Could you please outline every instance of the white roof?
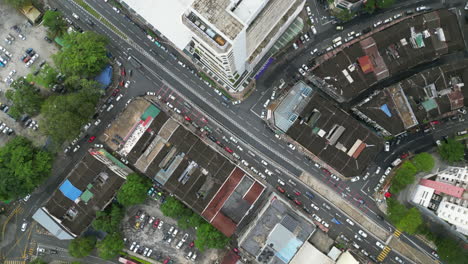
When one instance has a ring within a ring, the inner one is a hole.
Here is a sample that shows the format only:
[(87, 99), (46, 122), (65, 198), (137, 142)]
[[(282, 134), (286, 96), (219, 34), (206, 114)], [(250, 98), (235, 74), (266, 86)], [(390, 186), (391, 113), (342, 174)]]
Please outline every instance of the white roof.
[(182, 50), (189, 42), (191, 38), (190, 30), (182, 23), (182, 16), (189, 8), (194, 0), (170, 0), (172, 1), (164, 0), (123, 0), (129, 6), (137, 13), (164, 35), (180, 49)]
[(244, 24), (248, 24), (256, 14), (258, 14), (260, 10), (268, 1), (264, 0), (242, 0), (238, 1), (233, 1), (235, 2), (233, 3), (240, 2), (237, 7), (233, 12)]
[(428, 207), (431, 199), (435, 190), (432, 188), (426, 186), (418, 185), (415, 191), (413, 196), (412, 201), (417, 204), (424, 207)]
[(334, 262), (333, 260), (326, 255), (321, 252), (311, 244), (309, 242), (305, 242), (301, 248), (299, 250), (291, 261), (290, 264), (313, 264), (317, 263), (324, 264), (333, 264)]

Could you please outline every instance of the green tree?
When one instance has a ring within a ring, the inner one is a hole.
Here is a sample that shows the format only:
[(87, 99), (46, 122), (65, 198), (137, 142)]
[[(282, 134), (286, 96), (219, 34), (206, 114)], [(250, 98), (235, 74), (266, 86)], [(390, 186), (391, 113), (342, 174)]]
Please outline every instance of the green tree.
[(23, 114), (27, 114), (33, 116), (38, 114), (42, 104), (45, 98), (39, 93), (37, 88), (23, 79), (13, 82), (12, 87), (15, 89), (11, 89), (6, 92), (6, 97), (13, 102), (13, 104), (10, 111), (10, 115), (17, 119)]
[(401, 166), (401, 167), (396, 170), (395, 175), (392, 180), (392, 186), (391, 191), (392, 193), (396, 193), (398, 192), (409, 184), (413, 183), (415, 180), (415, 175), (418, 171), (416, 167), (409, 161), (405, 161)]
[(203, 252), (205, 250), (209, 248), (215, 248), (219, 249), (224, 248), (228, 244), (230, 239), (216, 229), (209, 223), (205, 222), (198, 227), (196, 232), (197, 236), (196, 235), (195, 245), (199, 250)]
[(415, 234), (419, 227), (423, 222), (421, 215), (419, 211), (419, 210), (414, 207), (410, 208), (412, 209), (407, 210), (406, 214), (404, 216), (396, 225), (397, 228), (409, 234)]
[(130, 173), (127, 177), (126, 181), (118, 192), (117, 195), (117, 201), (124, 206), (129, 206), (137, 204), (140, 204), (144, 202), (147, 196), (147, 190), (151, 187), (151, 183), (148, 179), (141, 176), (135, 173)]
[(462, 143), (457, 141), (453, 139), (448, 139), (447, 142), (443, 142), (438, 148), (438, 152), (443, 159), (451, 163), (463, 160), (464, 158), (464, 147)]
[(67, 77), (64, 82), (64, 84), (67, 88), (67, 90), (72, 91), (77, 91), (83, 89), (98, 89), (100, 88), (100, 84), (96, 81), (94, 80), (90, 80), (82, 78), (76, 75), (72, 75), (72, 76)]
[(381, 9), (385, 9), (391, 7), (395, 2), (395, 0), (377, 0), (376, 2), (376, 6)]
[(77, 92), (64, 95), (53, 95), (46, 99), (42, 106), (41, 111), (44, 118), (42, 124), (41, 129), (57, 143), (61, 143), (67, 140), (70, 140), (77, 136), (81, 127), (86, 124), (95, 111), (95, 107), (99, 99), (100, 91), (95, 89), (83, 89)]
[(367, 13), (371, 14), (375, 11), (376, 7), (376, 3), (375, 0), (367, 0), (367, 1), (364, 5), (364, 9)]
[(104, 211), (98, 211), (96, 214), (96, 218), (93, 220), (92, 225), (95, 229), (104, 231), (105, 232), (110, 233), (119, 231), (120, 224), (123, 218), (125, 213), (123, 209), (117, 204), (112, 204), (111, 208)]
[(434, 159), (432, 155), (426, 152), (422, 152), (424, 153), (417, 154), (411, 161), (418, 171), (421, 171), (430, 172), (433, 168), (435, 164)]
[(23, 7), (32, 3), (32, 0), (4, 0), (3, 2), (10, 5), (11, 6), (18, 9)]
[(438, 254), (442, 260), (446, 263), (455, 264), (461, 264), (465, 263), (468, 258), (468, 252), (463, 246), (463, 245), (448, 237), (439, 237), (435, 242), (437, 249)]
[(165, 203), (163, 203), (160, 207), (161, 210), (164, 215), (173, 218), (178, 219), (182, 217), (188, 218), (193, 214), (191, 210), (188, 208), (181, 202), (172, 196), (167, 198)]
[(33, 264), (46, 264), (48, 263), (40, 258), (36, 258), (36, 259), (28, 263)]
[(54, 61), (61, 72), (68, 76), (75, 75), (82, 77), (90, 77), (100, 72), (109, 61), (106, 49), (107, 39), (100, 35), (91, 31), (87, 31), (83, 33), (75, 33), (64, 35), (64, 46), (61, 51), (54, 55), (53, 56)]
[(349, 11), (351, 10), (345, 9), (339, 9), (339, 11), (335, 12), (334, 13), (335, 16), (340, 20), (344, 22), (346, 22), (350, 20), (354, 17), (354, 14)]
[(35, 148), (29, 140), (21, 136), (17, 136), (0, 148), (0, 200), (6, 200), (15, 199), (24, 196), (32, 191), (37, 186), (43, 182), (51, 173), (52, 163), (53, 159), (51, 154), (42, 150)]
[(97, 246), (98, 250), (99, 257), (103, 258), (104, 259), (111, 259), (117, 257), (120, 253), (120, 252), (124, 247), (124, 243), (123, 238), (121, 233), (117, 232), (116, 233), (108, 234), (102, 241), (98, 242)]
[(72, 240), (68, 247), (69, 253), (72, 257), (82, 258), (89, 255), (93, 250), (95, 248), (96, 242), (96, 237), (92, 236), (85, 236), (87, 237), (74, 238), (76, 239)]
[(63, 18), (60, 12), (48, 10), (44, 13), (43, 20), (43, 24), (48, 28), (50, 33), (52, 37), (60, 36), (64, 34), (65, 33), (67, 28), (67, 24), (65, 20)]
[(388, 212), (388, 216), (391, 222), (395, 225), (400, 222), (400, 220), (404, 218), (407, 213), (408, 209), (403, 205), (393, 198), (388, 198), (387, 201)]
[(26, 79), (26, 80), (30, 82), (34, 82), (36, 86), (41, 86), (45, 88), (51, 88), (52, 84), (56, 83), (56, 78), (58, 74), (58, 72), (52, 67), (48, 64), (45, 64), (41, 69), (37, 75), (29, 74), (28, 75)]

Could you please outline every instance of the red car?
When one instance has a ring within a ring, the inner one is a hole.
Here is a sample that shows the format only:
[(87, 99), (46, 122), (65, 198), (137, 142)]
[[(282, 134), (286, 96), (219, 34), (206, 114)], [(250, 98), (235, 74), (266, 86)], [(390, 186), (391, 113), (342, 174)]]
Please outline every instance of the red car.
[(331, 175), (330, 171), (326, 170), (328, 169), (322, 168), (322, 171), (327, 175)]
[(117, 88), (116, 90), (115, 88), (112, 94), (112, 96), (116, 96), (120, 91), (121, 90)]
[(160, 219), (159, 218), (155, 220), (153, 224), (153, 227), (156, 228), (157, 228), (160, 222)]
[(299, 200), (295, 199), (294, 198), (294, 202), (298, 205), (302, 205), (302, 204)]
[(407, 158), (409, 155), (409, 153), (405, 153), (401, 155), (400, 158), (403, 159)]
[(94, 141), (96, 137), (95, 136), (91, 136), (88, 140), (89, 143), (90, 141), (90, 143)]
[(187, 121), (191, 121), (191, 118), (187, 116), (184, 116), (184, 119)]
[(233, 252), (236, 252), (234, 253), (239, 254), (239, 249), (237, 248), (233, 248)]
[(436, 120), (435, 121), (431, 121), (430, 124), (433, 125), (440, 124), (440, 121)]
[(163, 264), (167, 264), (170, 260), (170, 257), (168, 257), (168, 258), (164, 260)]
[(189, 248), (192, 248), (194, 245), (194, 241), (193, 241), (189, 244)]
[(233, 152), (233, 150), (232, 150), (228, 147), (227, 146), (224, 148), (228, 153), (232, 154)]
[(285, 193), (285, 191), (282, 187), (278, 186), (277, 185), (277, 190), (281, 193)]
[(301, 194), (301, 192), (297, 191), (293, 192), (296, 194), (294, 195), (300, 196)]
[(125, 76), (126, 74), (125, 68), (122, 67), (121, 70), (121, 76)]

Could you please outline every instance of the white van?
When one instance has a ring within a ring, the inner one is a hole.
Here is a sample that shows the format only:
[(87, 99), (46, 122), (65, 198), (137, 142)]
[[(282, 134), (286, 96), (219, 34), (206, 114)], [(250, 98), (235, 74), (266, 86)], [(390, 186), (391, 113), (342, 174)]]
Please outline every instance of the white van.
[(266, 101), (263, 106), (266, 108), (269, 104), (270, 103), (270, 99), (266, 100)]
[(342, 40), (342, 38), (340, 37), (338, 37), (332, 40), (333, 45), (334, 44)]

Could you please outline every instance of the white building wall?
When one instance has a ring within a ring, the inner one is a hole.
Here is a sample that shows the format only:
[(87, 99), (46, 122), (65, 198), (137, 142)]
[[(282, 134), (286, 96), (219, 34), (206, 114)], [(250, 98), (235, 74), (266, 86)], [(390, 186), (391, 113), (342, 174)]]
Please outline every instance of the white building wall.
[(245, 71), (246, 67), (247, 48), (246, 45), (247, 45), (246, 38), (246, 31), (244, 28), (238, 35), (236, 39), (233, 44), (233, 51), (235, 68), (234, 72), (236, 72), (240, 75)]
[(448, 167), (448, 168), (438, 173), (438, 180), (442, 182), (451, 183), (449, 184), (462, 183), (468, 183), (468, 167)]
[[(437, 215), (442, 219), (457, 227), (458, 232), (464, 232), (468, 230), (468, 208), (449, 202), (445, 198), (440, 204), (437, 210)], [(463, 234), (468, 235), (468, 232)]]

